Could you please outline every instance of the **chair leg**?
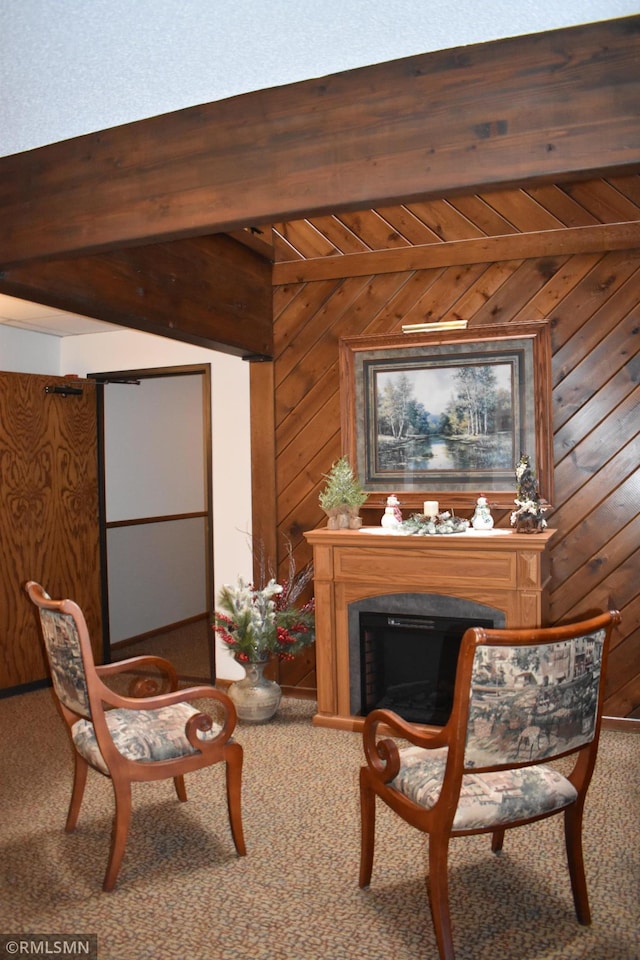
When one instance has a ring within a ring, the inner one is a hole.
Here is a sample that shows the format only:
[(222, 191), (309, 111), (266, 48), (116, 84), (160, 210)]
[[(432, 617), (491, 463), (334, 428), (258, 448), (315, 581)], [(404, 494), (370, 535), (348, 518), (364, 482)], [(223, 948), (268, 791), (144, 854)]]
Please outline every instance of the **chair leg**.
[(591, 919), (582, 847), (582, 827), (583, 809), (573, 804), (565, 810), (564, 818), (566, 851), (575, 909), (578, 920), (582, 925), (590, 925)]
[(184, 776), (178, 776), (174, 778), (174, 784), (176, 792), (178, 799), (182, 802), (187, 802), (187, 797)]
[(491, 846), (492, 852), (497, 854), (502, 851), (505, 833), (505, 829), (497, 829), (492, 832), (492, 837)]
[(368, 778), (368, 769), (363, 767), (360, 771), (360, 796), (361, 818), (361, 849), (359, 883), (361, 889), (370, 885), (373, 865), (375, 838), (375, 811), (376, 797), (375, 791), (371, 789)]
[(238, 856), (246, 855), (246, 847), (243, 833), (241, 795), (242, 787), (243, 750), (240, 744), (228, 744), (226, 756), (226, 780), (228, 813), (232, 835)]
[(74, 780), (72, 792), (65, 828), (65, 832), (71, 832), (75, 829), (84, 793), (85, 786), (87, 778), (88, 766), (87, 762), (77, 751), (75, 755), (74, 776)]
[(440, 960), (455, 960), (452, 937), (448, 885), (448, 837), (430, 833), (429, 838), (429, 869), (428, 888), (431, 910)]
[(113, 889), (122, 863), (131, 817), (131, 784), (127, 781), (112, 781), (115, 798), (115, 811), (112, 830), (110, 854), (102, 889), (107, 892)]

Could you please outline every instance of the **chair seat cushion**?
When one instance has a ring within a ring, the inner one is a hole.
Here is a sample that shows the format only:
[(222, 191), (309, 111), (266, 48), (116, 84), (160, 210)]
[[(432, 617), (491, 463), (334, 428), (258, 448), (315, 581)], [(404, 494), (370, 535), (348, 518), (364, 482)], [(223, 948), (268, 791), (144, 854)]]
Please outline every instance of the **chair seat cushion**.
[[(107, 711), (105, 717), (116, 748), (127, 759), (135, 761), (158, 761), (178, 758), (196, 752), (186, 737), (185, 728), (188, 719), (199, 711), (188, 703), (182, 702), (158, 709), (144, 710), (134, 710), (118, 708)], [(90, 721), (82, 719), (73, 725), (72, 732), (73, 740), (77, 750), (91, 766), (108, 775), (108, 768), (99, 749), (93, 725)], [(204, 739), (212, 739), (221, 731), (221, 724), (214, 723), (211, 730), (198, 735)]]
[[(569, 780), (548, 764), (529, 767), (463, 775), (460, 797), (453, 824), (453, 830), (473, 830), (498, 826), (561, 809), (576, 800), (577, 792)], [(447, 748), (429, 750), (417, 747), (408, 747), (400, 750), (401, 765), (399, 773), (390, 785), (412, 801), (426, 808), (432, 808), (439, 798), (446, 762)]]

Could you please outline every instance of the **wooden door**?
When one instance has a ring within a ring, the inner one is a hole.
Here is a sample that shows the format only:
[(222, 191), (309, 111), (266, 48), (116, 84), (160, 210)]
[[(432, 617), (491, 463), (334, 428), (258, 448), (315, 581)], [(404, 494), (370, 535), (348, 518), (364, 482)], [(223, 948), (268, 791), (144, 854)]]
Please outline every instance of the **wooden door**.
[(39, 580), (52, 597), (70, 597), (80, 604), (87, 619), (96, 658), (102, 660), (99, 546), (96, 386), (92, 381), (15, 373), (0, 373), (0, 690), (44, 681), (48, 673), (41, 645), (38, 623), (22, 585), (29, 579)]

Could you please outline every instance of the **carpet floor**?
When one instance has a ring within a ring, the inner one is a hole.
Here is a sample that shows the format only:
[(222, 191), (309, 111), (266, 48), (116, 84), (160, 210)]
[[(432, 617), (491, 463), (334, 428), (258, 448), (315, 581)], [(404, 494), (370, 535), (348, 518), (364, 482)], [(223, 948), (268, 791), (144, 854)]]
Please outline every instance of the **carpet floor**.
[(210, 683), (212, 674), (211, 651), (213, 640), (212, 631), (207, 619), (200, 619), (169, 630), (150, 635), (137, 642), (111, 647), (111, 660), (121, 660), (131, 657), (150, 654), (167, 658), (174, 664), (180, 678), (190, 684), (203, 683)]
[[(0, 932), (97, 934), (99, 960), (431, 960), (438, 956), (425, 892), (426, 840), (379, 804), (376, 858), (371, 888), (358, 889), (359, 823), (357, 773), (363, 757), (359, 735), (312, 726), (315, 702), (284, 698), (275, 719), (264, 725), (239, 724), (237, 738), (245, 748), (244, 819), (248, 856), (237, 859), (227, 822), (223, 770), (213, 767), (187, 778), (188, 804), (177, 802), (171, 781), (134, 787), (134, 814), (126, 854), (115, 892), (101, 893), (113, 806), (109, 780), (91, 773), (77, 830), (69, 836), (62, 831), (71, 787), (71, 751), (48, 689), (1, 700)], [(457, 960), (640, 960), (640, 737), (632, 733), (605, 730), (585, 816), (585, 854), (593, 920), (592, 927), (580, 927), (575, 918), (563, 848), (562, 817), (508, 833), (502, 856), (492, 855), (488, 837), (459, 838), (450, 849), (450, 890)]]

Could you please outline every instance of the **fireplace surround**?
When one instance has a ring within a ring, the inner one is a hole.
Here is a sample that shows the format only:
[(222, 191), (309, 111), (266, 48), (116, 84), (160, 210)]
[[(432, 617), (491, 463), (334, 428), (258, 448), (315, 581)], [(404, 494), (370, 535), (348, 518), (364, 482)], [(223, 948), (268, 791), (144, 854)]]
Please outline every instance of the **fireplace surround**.
[(359, 668), (359, 621), (361, 611), (460, 618), (493, 623), (495, 627), (539, 626), (547, 624), (547, 593), (549, 578), (548, 545), (555, 531), (548, 529), (538, 535), (519, 534), (510, 529), (474, 530), (448, 536), (403, 536), (375, 527), (357, 531), (320, 529), (306, 532), (304, 536), (313, 547), (316, 612), (316, 662), (318, 709), (313, 723), (345, 730), (361, 730), (364, 720), (355, 690), (362, 684)]

